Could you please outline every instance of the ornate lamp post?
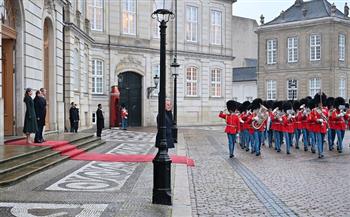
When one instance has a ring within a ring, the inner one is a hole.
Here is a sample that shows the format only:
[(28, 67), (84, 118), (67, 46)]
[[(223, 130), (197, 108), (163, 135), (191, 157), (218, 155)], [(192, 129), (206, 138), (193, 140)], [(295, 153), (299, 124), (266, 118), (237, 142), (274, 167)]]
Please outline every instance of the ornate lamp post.
[(172, 65), (170, 66), (175, 69), (173, 69), (174, 82), (174, 89), (173, 109), (173, 124), (172, 133), (174, 142), (177, 143), (178, 134), (177, 121), (177, 75), (178, 77), (177, 69), (180, 65), (177, 63), (177, 59), (175, 55)]
[(171, 180), (171, 160), (168, 154), (167, 142), (166, 137), (165, 109), (166, 85), (166, 31), (167, 25), (166, 25), (170, 18), (174, 18), (174, 14), (169, 10), (165, 8), (165, 2), (172, 2), (170, 1), (164, 1), (164, 9), (158, 9), (152, 13), (152, 18), (157, 20), (160, 24), (160, 90), (158, 98), (158, 126), (159, 144), (155, 144), (158, 149), (158, 152), (153, 161), (154, 168), (153, 171), (154, 176), (153, 181), (153, 192), (152, 203), (157, 204), (172, 205), (171, 186), (170, 184)]

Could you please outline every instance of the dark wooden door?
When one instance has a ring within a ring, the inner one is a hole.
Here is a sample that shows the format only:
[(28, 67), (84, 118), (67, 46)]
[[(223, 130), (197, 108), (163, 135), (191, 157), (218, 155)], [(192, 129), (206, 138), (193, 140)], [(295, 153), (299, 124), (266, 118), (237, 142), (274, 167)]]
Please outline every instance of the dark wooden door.
[(142, 76), (136, 73), (132, 72), (125, 72), (120, 74), (119, 73), (118, 81), (118, 85), (120, 92), (120, 105), (125, 105), (128, 111), (128, 126), (141, 126), (141, 121), (142, 111), (141, 104), (142, 106), (141, 99), (141, 88)]

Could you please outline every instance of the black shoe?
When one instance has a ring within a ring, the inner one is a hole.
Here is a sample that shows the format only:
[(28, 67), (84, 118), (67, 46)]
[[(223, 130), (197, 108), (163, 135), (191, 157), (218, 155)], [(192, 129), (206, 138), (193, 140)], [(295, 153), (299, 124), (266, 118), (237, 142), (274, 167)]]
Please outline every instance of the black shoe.
[(324, 156), (325, 155), (321, 154), (320, 153), (319, 158), (323, 158)]
[(269, 145), (269, 148), (272, 148), (272, 145)]
[(245, 149), (247, 153), (249, 150), (249, 148), (248, 148)]
[(312, 154), (313, 153), (316, 153), (315, 149), (311, 149)]
[(306, 147), (304, 147), (304, 151), (307, 152), (308, 150), (308, 148)]
[(34, 143), (42, 143), (42, 141), (40, 140), (34, 140)]
[(339, 148), (338, 153), (342, 153), (342, 150), (340, 149)]
[(290, 155), (290, 152), (287, 152), (287, 155)]
[(282, 151), (280, 150), (279, 148), (277, 151), (278, 153)]
[(299, 149), (299, 146), (296, 146), (296, 149)]
[(256, 153), (256, 156), (260, 156), (260, 153)]

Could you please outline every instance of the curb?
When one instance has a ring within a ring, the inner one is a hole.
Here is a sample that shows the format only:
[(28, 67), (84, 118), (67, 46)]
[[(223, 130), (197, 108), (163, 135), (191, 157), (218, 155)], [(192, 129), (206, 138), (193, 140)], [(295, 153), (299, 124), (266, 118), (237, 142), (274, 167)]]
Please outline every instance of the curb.
[[(188, 178), (187, 165), (177, 164), (175, 170), (174, 193), (172, 213), (172, 217), (192, 217), (192, 213), (190, 197), (189, 184)], [(177, 155), (183, 156), (187, 156), (187, 145), (185, 141), (182, 133), (179, 133), (178, 136), (177, 151)]]

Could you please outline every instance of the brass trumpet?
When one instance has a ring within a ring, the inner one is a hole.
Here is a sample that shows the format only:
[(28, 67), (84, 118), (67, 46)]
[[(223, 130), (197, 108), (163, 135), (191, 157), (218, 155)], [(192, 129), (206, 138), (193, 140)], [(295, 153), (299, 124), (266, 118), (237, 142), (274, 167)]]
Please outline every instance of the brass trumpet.
[(267, 111), (269, 110), (265, 107), (266, 106), (260, 105), (260, 108), (257, 113), (257, 120), (253, 120), (252, 122), (252, 126), (254, 129), (258, 129), (261, 128), (261, 127), (268, 118), (269, 116)]

